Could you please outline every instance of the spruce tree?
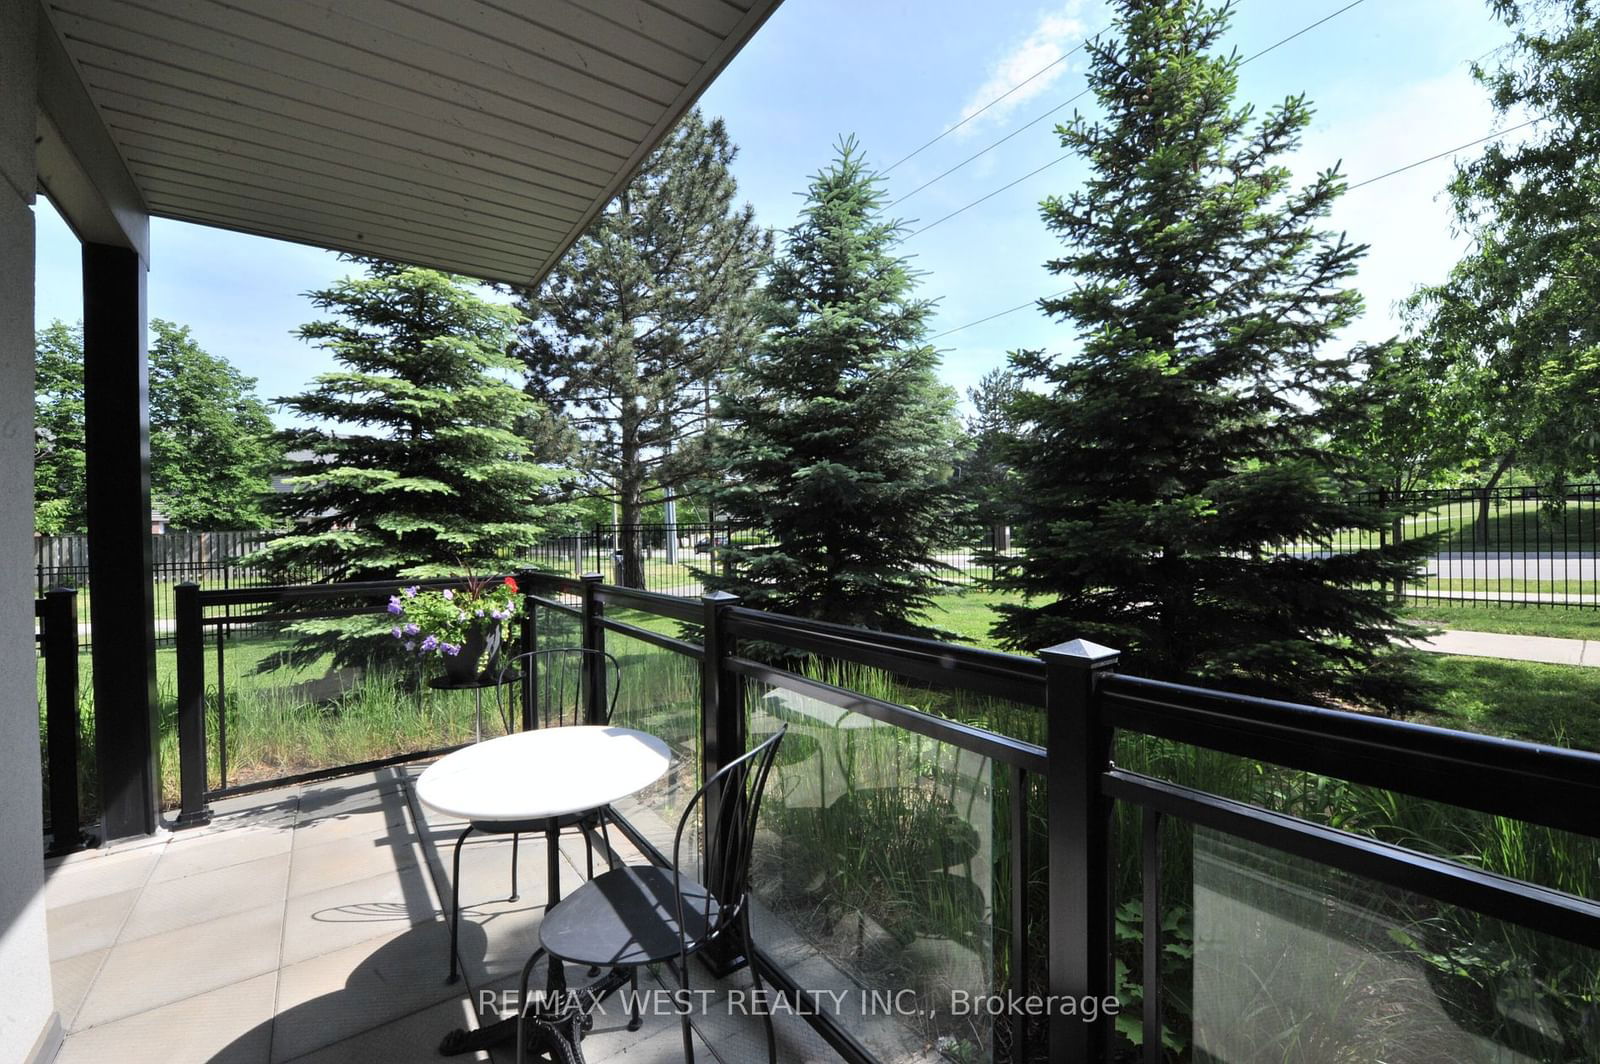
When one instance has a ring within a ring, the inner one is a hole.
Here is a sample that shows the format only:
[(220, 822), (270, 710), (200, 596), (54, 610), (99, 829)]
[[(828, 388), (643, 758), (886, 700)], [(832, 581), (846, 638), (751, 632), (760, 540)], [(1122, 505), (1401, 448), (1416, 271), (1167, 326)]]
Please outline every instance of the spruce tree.
[(720, 409), (728, 432), (725, 471), (730, 480), (718, 502), (730, 515), (761, 525), (764, 544), (726, 547), (736, 575), (705, 574), (709, 586), (739, 593), (753, 607), (897, 632), (928, 632), (921, 620), (941, 582), (934, 552), (947, 532), (954, 499), (950, 478), (958, 430), (952, 393), (936, 379), (937, 354), (925, 337), (931, 303), (914, 297), (915, 279), (895, 250), (902, 226), (882, 216), (883, 193), (852, 139), (840, 143), (835, 161), (812, 179), (800, 219), (786, 234), (785, 249), (765, 289), (766, 335), (749, 364), (736, 375)]
[(1300, 95), (1260, 113), (1236, 101), (1238, 56), (1216, 52), (1230, 9), (1196, 0), (1120, 0), (1116, 32), (1091, 42), (1091, 82), (1104, 114), (1057, 127), (1063, 144), (1087, 160), (1092, 171), (1081, 191), (1042, 202), (1043, 220), (1067, 248), (1048, 268), (1074, 283), (1068, 295), (1042, 302), (1044, 311), (1074, 323), (1080, 345), (1074, 358), (1019, 351), (1012, 362), (1028, 383), (1014, 404), (1022, 430), (1013, 454), (1025, 557), (1003, 563), (997, 587), (1025, 599), (1003, 607), (995, 633), (1011, 646), (1032, 650), (1081, 636), (1122, 649), (1128, 672), (1263, 694), (1399, 707), (1412, 701), (1417, 686), (1391, 639), (1404, 630), (1382, 590), (1409, 576), (1427, 541), (1337, 554), (1327, 548), (1340, 530), (1379, 531), (1388, 515), (1355, 499), (1362, 480), (1328, 447), (1324, 398), (1352, 375), (1348, 358), (1330, 354), (1329, 344), (1360, 313), (1361, 297), (1348, 284), (1365, 249), (1321, 227), (1346, 182), (1334, 168), (1298, 186), (1282, 158), (1296, 148), (1313, 112)]
[[(571, 422), (579, 435), (578, 469), (592, 489), (615, 500), (624, 529), (642, 522), (650, 487), (672, 496), (704, 480), (711, 398), (726, 372), (745, 356), (754, 336), (753, 294), (771, 248), (771, 235), (755, 223), (753, 208), (736, 202), (737, 187), (729, 168), (737, 152), (720, 118), (708, 122), (694, 110), (647, 160), (617, 199), (606, 208), (535, 292), (525, 293), (519, 307), (527, 314), (515, 349), (528, 371), (528, 391)], [(636, 529), (621, 536), (623, 584), (644, 587), (641, 545)]]
[(554, 471), (536, 460), (532, 445), (518, 427), (538, 414), (538, 404), (508, 379), (516, 365), (506, 352), (520, 315), (514, 308), (486, 301), (463, 279), (426, 269), (369, 264), (369, 277), (348, 278), (310, 296), (315, 306), (335, 316), (304, 325), (296, 335), (325, 349), (344, 368), (318, 376), (309, 391), (277, 401), (315, 425), (282, 433), (284, 448), (295, 453), (288, 467), (294, 490), (276, 496), (278, 514), (294, 531), (269, 545), (262, 562), (287, 570), (317, 569), (335, 580), (414, 579), (502, 569), (543, 534)]

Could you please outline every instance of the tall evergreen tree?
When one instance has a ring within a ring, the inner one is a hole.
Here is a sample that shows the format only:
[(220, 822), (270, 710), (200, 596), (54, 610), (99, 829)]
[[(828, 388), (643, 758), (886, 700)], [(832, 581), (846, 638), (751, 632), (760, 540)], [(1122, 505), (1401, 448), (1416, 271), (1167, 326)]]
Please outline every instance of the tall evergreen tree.
[(280, 440), (294, 454), (288, 469), (295, 490), (277, 495), (278, 513), (296, 530), (266, 547), (261, 561), (286, 569), (318, 568), (338, 580), (424, 578), (503, 568), (516, 551), (539, 540), (556, 471), (539, 463), (519, 424), (538, 415), (538, 403), (506, 379), (517, 366), (505, 352), (521, 316), (514, 308), (485, 301), (462, 279), (426, 269), (378, 265), (366, 277), (348, 278), (310, 296), (315, 306), (335, 316), (304, 325), (296, 335), (327, 350), (344, 369), (318, 376), (310, 390), (278, 402), (318, 426), (286, 430)]
[[(757, 226), (751, 206), (738, 206), (730, 164), (737, 153), (720, 118), (708, 122), (697, 111), (691, 112), (534, 292), (524, 294), (520, 306), (527, 318), (515, 349), (528, 370), (528, 392), (571, 420), (581, 437), (579, 470), (590, 484), (615, 498), (623, 526), (640, 524), (649, 486), (674, 494), (704, 476), (710, 398), (728, 369), (744, 357), (755, 335), (752, 297), (771, 248), (771, 235)], [(623, 584), (643, 587), (642, 554), (638, 535), (623, 535)]]
[(1012, 646), (1033, 649), (1081, 636), (1122, 648), (1130, 671), (1272, 695), (1331, 698), (1393, 707), (1408, 703), (1416, 689), (1391, 639), (1403, 629), (1381, 589), (1410, 574), (1427, 542), (1337, 554), (1319, 548), (1341, 529), (1381, 529), (1387, 514), (1352, 501), (1359, 482), (1326, 445), (1325, 394), (1349, 378), (1348, 358), (1330, 357), (1326, 346), (1360, 312), (1361, 296), (1347, 286), (1365, 249), (1319, 227), (1346, 182), (1332, 170), (1297, 188), (1281, 157), (1295, 149), (1312, 114), (1303, 96), (1291, 97), (1260, 115), (1235, 101), (1239, 58), (1214, 52), (1230, 10), (1195, 0), (1119, 0), (1116, 32), (1091, 43), (1091, 82), (1105, 114), (1058, 128), (1063, 143), (1088, 161), (1092, 172), (1081, 192), (1043, 201), (1042, 218), (1068, 249), (1048, 267), (1074, 281), (1069, 295), (1043, 303), (1045, 311), (1075, 323), (1081, 348), (1073, 358), (1021, 351), (1013, 365), (1038, 388), (1020, 391), (1014, 406), (1024, 431), (1013, 453), (1027, 556), (1003, 566), (998, 586), (1027, 600), (1004, 608), (995, 632)]
[(150, 430), (153, 505), (165, 514), (172, 528), (194, 530), (267, 528), (272, 522), (267, 507), (272, 491), (271, 476), (282, 459), (267, 406), (254, 395), (255, 379), (242, 374), (226, 360), (206, 353), (192, 337), (188, 328), (160, 319), (151, 319), (152, 339), (149, 350)]
[(1011, 482), (1012, 476), (1008, 451), (1017, 429), (1012, 412), (1019, 386), (1017, 373), (1003, 366), (983, 374), (977, 386), (967, 388), (967, 400), (972, 412), (965, 420), (965, 442), (957, 473), (957, 484), (970, 521), (993, 536), (994, 545), (1004, 549), (1005, 529), (1010, 522)]
[(915, 277), (895, 252), (902, 226), (883, 217), (880, 185), (851, 138), (840, 144), (835, 162), (812, 178), (801, 219), (786, 233), (786, 246), (766, 289), (767, 336), (748, 365), (737, 373), (721, 408), (729, 433), (725, 466), (731, 482), (719, 502), (731, 515), (761, 524), (770, 543), (725, 548), (735, 564), (735, 576), (706, 574), (710, 586), (739, 593), (750, 606), (886, 630), (918, 633), (941, 567), (934, 557), (956, 500), (950, 482), (958, 430), (952, 393), (936, 379), (937, 354), (925, 337), (931, 303), (914, 297)]

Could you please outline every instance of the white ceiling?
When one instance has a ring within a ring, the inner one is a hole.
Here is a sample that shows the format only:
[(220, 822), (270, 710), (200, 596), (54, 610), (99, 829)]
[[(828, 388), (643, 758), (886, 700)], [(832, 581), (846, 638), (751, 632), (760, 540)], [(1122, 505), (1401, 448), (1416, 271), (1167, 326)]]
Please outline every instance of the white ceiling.
[(528, 284), (541, 278), (780, 0), (142, 0), (47, 0), (48, 15), (151, 214), (446, 269), (491, 280)]

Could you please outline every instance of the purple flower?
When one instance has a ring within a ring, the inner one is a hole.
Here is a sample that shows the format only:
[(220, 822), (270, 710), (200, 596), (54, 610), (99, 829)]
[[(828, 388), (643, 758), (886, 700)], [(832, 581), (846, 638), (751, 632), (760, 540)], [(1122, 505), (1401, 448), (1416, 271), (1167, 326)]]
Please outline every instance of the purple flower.
[(477, 618), (481, 618), (485, 616), (485, 611), (482, 609), (478, 609), (475, 611), (475, 615)]
[(442, 593), (442, 597), (447, 601), (453, 600), (454, 596), (454, 590), (447, 588)]
[(416, 650), (416, 645), (414, 641), (407, 641), (404, 645), (404, 649), (409, 652)]
[(432, 635), (428, 635), (422, 642), (420, 648), (424, 652), (429, 652), (435, 649), (439, 644), (438, 638)]
[(389, 600), (387, 609), (389, 613), (397, 615), (402, 613), (404, 609), (402, 602), (398, 596), (391, 596)]
[(459, 654), (462, 646), (451, 644), (441, 644), (441, 648), (443, 652), (451, 656), (455, 656)]
[(398, 626), (392, 629), (392, 636), (398, 639), (403, 637), (403, 630)]
[(403, 627), (404, 634), (413, 636), (420, 633), (420, 626), (415, 623), (408, 623)]
[(407, 599), (414, 598), (420, 589), (418, 585), (402, 589), (404, 595)]

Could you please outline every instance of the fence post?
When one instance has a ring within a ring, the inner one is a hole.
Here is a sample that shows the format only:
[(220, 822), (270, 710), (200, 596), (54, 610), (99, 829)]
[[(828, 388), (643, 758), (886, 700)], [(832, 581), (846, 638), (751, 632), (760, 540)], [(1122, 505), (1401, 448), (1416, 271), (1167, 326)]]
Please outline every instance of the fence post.
[[(178, 716), (178, 747), (180, 767), (180, 810), (176, 826), (183, 827), (207, 823), (211, 818), (211, 810), (205, 805), (207, 756), (206, 739), (203, 629), (199, 583), (186, 581), (175, 586), (174, 597)], [(219, 706), (219, 713), (226, 713), (226, 706)]]
[[(530, 654), (538, 650), (537, 616), (533, 590), (535, 575), (531, 570), (521, 570), (515, 576), (523, 601), (523, 619), (519, 654)], [(532, 730), (536, 725), (538, 657), (528, 657), (524, 659), (523, 676), (520, 686), (520, 698), (521, 726), (523, 730)]]
[(52, 844), (45, 856), (53, 857), (75, 852), (91, 842), (82, 832), (79, 796), (80, 735), (79, 658), (76, 589), (59, 587), (46, 591), (42, 628), (45, 676), (47, 743)]
[[(701, 721), (702, 783), (746, 751), (746, 742), (742, 684), (739, 677), (727, 670), (725, 663), (733, 648), (726, 632), (726, 612), (740, 602), (739, 597), (726, 592), (715, 591), (702, 596), (702, 644), (703, 648)], [(715, 832), (709, 826), (722, 823), (722, 795), (712, 788), (706, 795), (703, 819), (708, 828), (702, 833), (704, 868), (718, 868)], [(722, 941), (713, 941), (705, 954), (706, 961), (720, 977), (742, 967), (745, 960), (724, 936)], [(728, 884), (708, 884), (718, 896), (729, 897)]]
[[(1109, 841), (1111, 804), (1101, 793), (1101, 775), (1110, 764), (1110, 730), (1102, 719), (1097, 691), (1102, 679), (1115, 670), (1120, 652), (1083, 640), (1074, 640), (1039, 652), (1046, 666), (1049, 923), (1048, 984), (1052, 1000), (1096, 998), (1103, 1002), (1113, 991), (1111, 861)], [(1049, 1020), (1049, 1059), (1053, 1062), (1104, 1062), (1109, 1041), (1106, 1033), (1115, 1020), (1083, 1021), (1081, 1008), (1070, 1014), (1053, 1007)]]
[(603, 616), (603, 607), (596, 593), (602, 581), (602, 575), (596, 571), (582, 575), (582, 645), (585, 650), (597, 652), (584, 654), (585, 696), (585, 721), (592, 725), (604, 723), (606, 702), (605, 683), (605, 631), (600, 622)]

